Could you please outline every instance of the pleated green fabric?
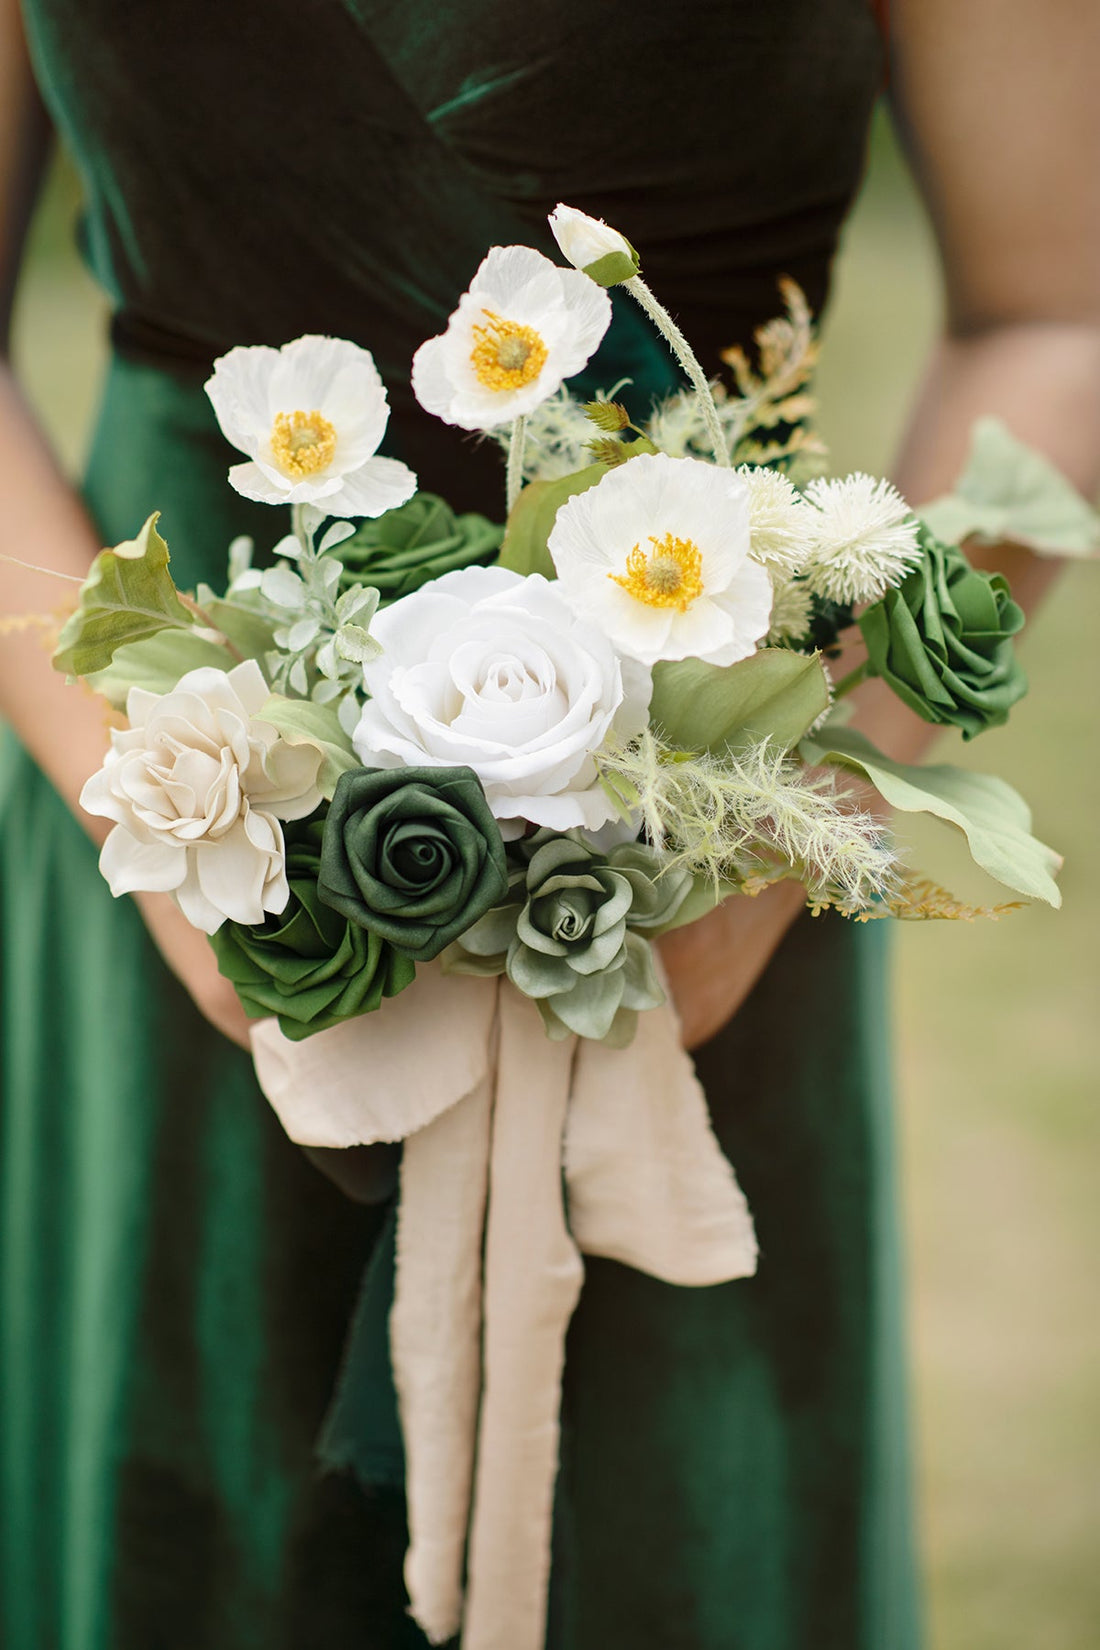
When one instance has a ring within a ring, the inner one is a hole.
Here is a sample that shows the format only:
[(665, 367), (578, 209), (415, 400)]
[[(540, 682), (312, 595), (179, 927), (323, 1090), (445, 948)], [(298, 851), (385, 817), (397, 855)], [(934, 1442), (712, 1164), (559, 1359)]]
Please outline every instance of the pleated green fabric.
[[(247, 531), (266, 549), (284, 529), (280, 513), (239, 500), (224, 481), (231, 460), (200, 387), (217, 350), (316, 330), (348, 335), (374, 350), (396, 409), (387, 446), (459, 507), (501, 513), (498, 455), (417, 414), (407, 388), (411, 349), (439, 326), (491, 241), (547, 242), (541, 218), (559, 196), (616, 220), (647, 253), (647, 272), (709, 355), (775, 311), (775, 277), (794, 272), (819, 304), (839, 222), (855, 185), (880, 52), (864, 0), (595, 8), (566, 0), (373, 3), (369, 0), (226, 0), (200, 21), (191, 0), (29, 0), (28, 23), (41, 81), (88, 182), (87, 251), (120, 314), (85, 490), (105, 543), (127, 537), (157, 508), (180, 583), (221, 579), (228, 540)], [(160, 964), (129, 901), (112, 902), (81, 831), (10, 736), (0, 749), (0, 1643), (16, 1650), (424, 1650), (405, 1608), (402, 1458), (384, 1333), (392, 1280), (392, 1210), (348, 1203), (283, 1136), (241, 1056), (205, 1025)], [(881, 932), (803, 920), (736, 1021), (699, 1058), (716, 1126), (756, 1212), (763, 1254), (758, 1278), (713, 1289), (678, 1289), (594, 1260), (568, 1344), (549, 1650), (914, 1650), (916, 1623), (908, 1518)], [(670, 361), (621, 304), (590, 383), (630, 376), (637, 410), (674, 380)], [(358, 1335), (332, 1452), (354, 1459), (362, 1475), (321, 1473), (314, 1454), (356, 1302)]]

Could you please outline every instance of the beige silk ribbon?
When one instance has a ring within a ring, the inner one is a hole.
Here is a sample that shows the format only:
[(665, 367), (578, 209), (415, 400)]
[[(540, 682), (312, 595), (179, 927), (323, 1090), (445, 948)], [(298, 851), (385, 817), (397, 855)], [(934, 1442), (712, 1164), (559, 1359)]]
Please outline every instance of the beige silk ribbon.
[(706, 1103), (671, 1006), (641, 1013), (633, 1045), (618, 1051), (581, 1039), (550, 1042), (536, 1007), (504, 980), (448, 976), (431, 966), (384, 1009), (294, 1044), (269, 1019), (254, 1026), (251, 1040), (260, 1084), (291, 1138), (304, 1145), (338, 1147), (403, 1140), (391, 1352), (406, 1452), (410, 1543), (404, 1568), (413, 1615), (433, 1644), (461, 1634), (462, 1650), (543, 1650), (565, 1338), (583, 1280), (582, 1252), (626, 1263), (673, 1284), (708, 1285), (753, 1274), (757, 1248), (747, 1203), (710, 1127)]

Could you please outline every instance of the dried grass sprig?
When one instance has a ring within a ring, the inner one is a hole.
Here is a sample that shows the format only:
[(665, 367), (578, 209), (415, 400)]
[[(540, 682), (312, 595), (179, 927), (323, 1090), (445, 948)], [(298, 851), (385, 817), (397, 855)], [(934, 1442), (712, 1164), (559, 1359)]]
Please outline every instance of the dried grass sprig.
[(627, 807), (637, 814), (648, 839), (675, 864), (683, 864), (715, 885), (724, 882), (750, 883), (769, 876), (778, 863), (804, 883), (811, 906), (831, 905), (852, 913), (891, 898), (898, 886), (898, 860), (879, 822), (838, 789), (835, 774), (807, 769), (765, 742), (724, 756), (678, 752), (647, 729), (638, 740), (602, 753), (598, 760), (605, 785)]

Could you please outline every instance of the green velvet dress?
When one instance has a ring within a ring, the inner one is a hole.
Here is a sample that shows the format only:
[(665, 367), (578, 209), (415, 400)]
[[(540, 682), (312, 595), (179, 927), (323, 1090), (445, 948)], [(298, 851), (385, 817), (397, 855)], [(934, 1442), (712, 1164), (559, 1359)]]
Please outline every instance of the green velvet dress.
[[(646, 273), (714, 368), (718, 351), (777, 310), (776, 277), (793, 274), (819, 308), (839, 226), (858, 178), (882, 54), (869, 0), (531, 1), (473, 0), (27, 0), (28, 26), (42, 89), (86, 179), (86, 256), (116, 304), (115, 346), (84, 490), (105, 544), (129, 536), (156, 507), (182, 584), (222, 578), (229, 539), (249, 531), (265, 549), (285, 530), (281, 514), (238, 498), (202, 384), (213, 358), (235, 343), (280, 343), (307, 331), (349, 336), (373, 350), (395, 409), (385, 447), (458, 505), (500, 513), (500, 457), (417, 411), (407, 383), (414, 347), (439, 330), (489, 244), (523, 241), (550, 251), (544, 214), (559, 198), (609, 218), (644, 250)], [(0, 1641), (7, 1650), (389, 1650), (426, 1643), (406, 1613), (401, 1452), (385, 1349), (391, 1212), (346, 1201), (281, 1133), (242, 1056), (205, 1025), (159, 962), (128, 900), (112, 902), (81, 830), (10, 737), (0, 755), (2, 1046), (0, 1133)], [(755, 1280), (690, 1291), (593, 1259), (568, 1343), (549, 1646), (566, 1650), (912, 1650), (917, 1635), (908, 1528), (881, 933), (803, 919), (733, 1024), (699, 1056), (716, 1128), (755, 1210), (763, 1257)], [(353, 1398), (366, 1481), (318, 1469), (316, 1446), (366, 1262), (366, 1357)], [(622, 304), (589, 381), (631, 380), (638, 410), (675, 380), (671, 362), (628, 306)]]

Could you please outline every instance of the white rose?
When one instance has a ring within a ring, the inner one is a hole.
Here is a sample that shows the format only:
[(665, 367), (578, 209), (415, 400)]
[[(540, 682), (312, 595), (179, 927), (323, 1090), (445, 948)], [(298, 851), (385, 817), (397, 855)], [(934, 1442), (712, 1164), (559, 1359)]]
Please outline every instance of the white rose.
[(615, 285), (636, 275), (639, 269), (638, 254), (625, 236), (601, 219), (597, 219), (563, 203), (558, 203), (548, 219), (549, 226), (562, 253), (574, 267), (586, 273), (602, 285)]
[(627, 740), (644, 729), (651, 690), (650, 671), (617, 657), (606, 637), (571, 611), (551, 583), (537, 575), (525, 577), (497, 567), (455, 571), (387, 607), (372, 628), (385, 652), (363, 668), (369, 698), (352, 740), (366, 766), (465, 765), (476, 771), (505, 836), (518, 835), (525, 820), (563, 830), (578, 827), (596, 830), (617, 815), (599, 782), (593, 756), (612, 733)]
[(134, 687), (126, 701), (130, 729), (112, 733), (112, 747), (103, 766), (86, 784), (79, 801), (87, 812), (116, 822), (102, 849), (99, 866), (115, 897), (131, 891), (172, 892), (189, 922), (211, 935), (228, 919), (247, 925), (262, 923), (266, 912), (281, 912), (289, 898), (281, 820), (309, 815), (322, 799), (317, 781), (322, 755), (314, 746), (285, 744), (273, 726), (256, 718), (271, 692), (256, 662), (248, 661), (227, 672), (205, 667), (186, 673), (172, 691), (161, 696)]

